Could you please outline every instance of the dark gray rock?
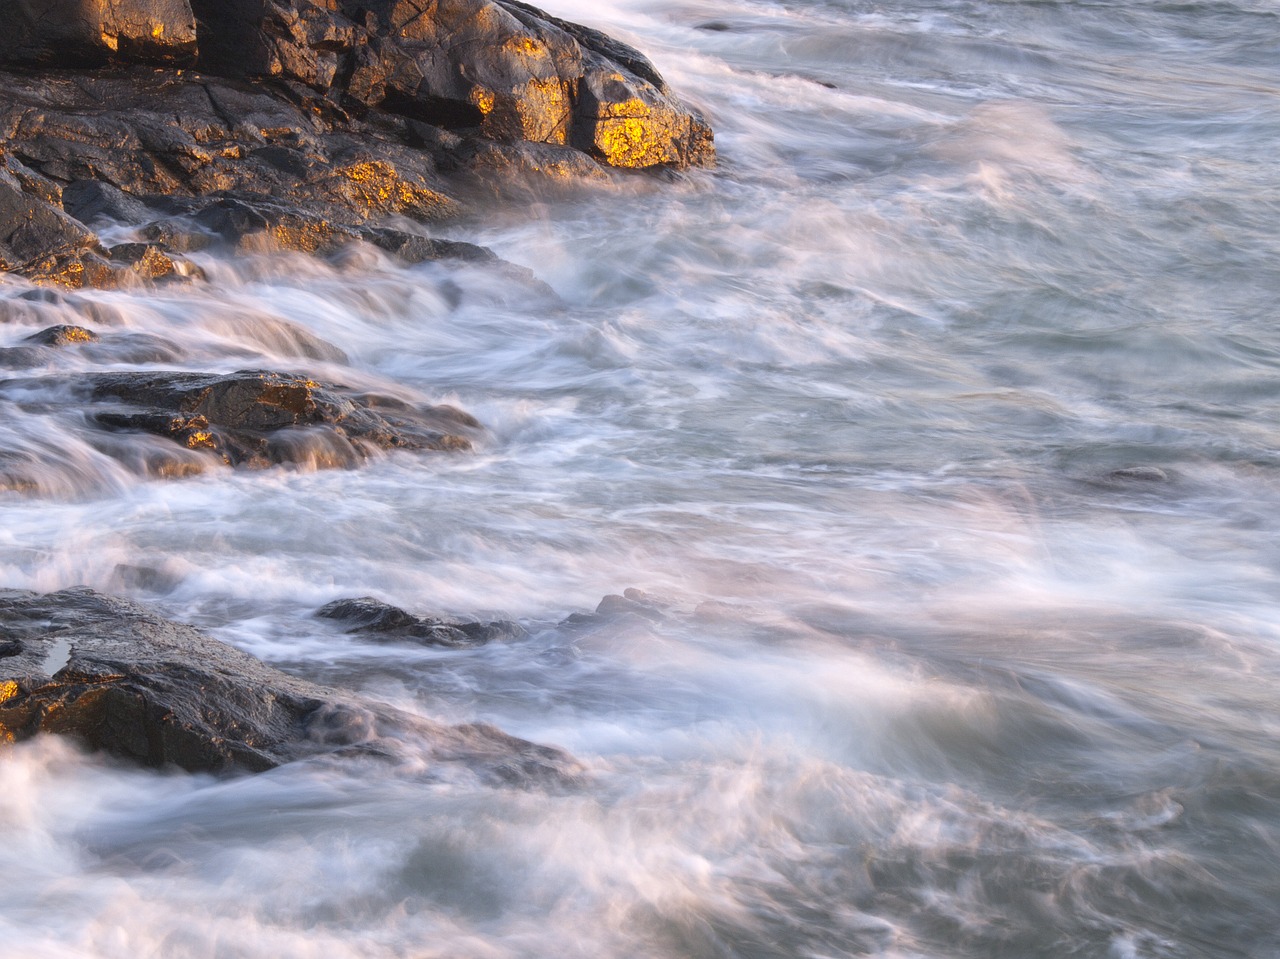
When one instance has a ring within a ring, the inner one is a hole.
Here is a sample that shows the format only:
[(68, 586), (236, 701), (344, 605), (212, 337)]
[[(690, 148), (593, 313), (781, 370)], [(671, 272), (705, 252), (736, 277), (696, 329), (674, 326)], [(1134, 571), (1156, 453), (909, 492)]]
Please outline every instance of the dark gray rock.
[(470, 131), (490, 141), (580, 145), (606, 164), (627, 167), (707, 165), (715, 159), (710, 130), (699, 116), (675, 100), (653, 65), (640, 52), (598, 31), (549, 16), (534, 6), (503, 0), (193, 0), (201, 35), (200, 66), (209, 72), (234, 77), (287, 79), (358, 107), (378, 109), (451, 130)]
[(323, 92), (329, 89), (338, 78), (340, 70), (348, 64), (358, 40), (365, 38), (356, 25), (339, 11), (337, 3), (305, 0), (193, 0), (192, 6), (197, 18), (200, 41), (199, 67), (209, 72), (234, 77), (271, 77), (292, 79)]
[(24, 338), (24, 342), (46, 346), (63, 346), (79, 343), (97, 342), (99, 338), (97, 334), (83, 327), (71, 325), (57, 325), (39, 331)]
[(500, 783), (569, 782), (580, 772), (576, 763), (563, 752), (512, 737), (486, 724), (445, 726), (285, 674), (186, 625), (168, 621), (137, 604), (78, 588), (45, 595), (10, 590), (0, 591), (0, 735), (13, 741), (43, 732), (73, 736), (86, 745), (147, 766), (213, 772), (265, 770), (290, 761), (329, 753), (396, 757), (407, 753), (437, 763), (459, 763), (484, 779)]
[[(193, 276), (172, 254), (201, 248), (211, 235), (252, 250), (285, 249), (324, 253), (360, 239), (393, 249), (410, 262), (459, 254), (433, 241), (387, 244), (382, 233), (392, 216), (427, 222), (457, 215), (461, 208), (445, 178), (479, 196), (474, 180), (504, 198), (546, 185), (600, 179), (603, 165), (633, 168), (707, 166), (715, 160), (711, 131), (699, 115), (674, 99), (652, 64), (638, 51), (590, 28), (562, 21), (515, 0), (193, 0), (27, 0), (0, 5), (0, 67), (24, 67), (0, 76), (0, 269), (66, 287), (110, 287)], [(85, 223), (142, 225), (154, 250), (129, 260), (123, 252), (101, 250)], [(204, 73), (173, 69), (196, 55)]]
[(110, 183), (94, 180), (77, 180), (62, 187), (61, 198), (63, 209), (71, 216), (83, 223), (92, 225), (96, 222), (109, 221), (130, 224), (142, 223), (150, 218), (150, 211), (142, 201), (125, 193)]
[(472, 417), (450, 406), (416, 408), (408, 404), (322, 385), (301, 375), (260, 371), (244, 371), (225, 375), (176, 372), (129, 372), (89, 374), (78, 382), (94, 403), (92, 418), (106, 429), (145, 432), (166, 437), (192, 450), (206, 450), (230, 465), (260, 467), (292, 462), (345, 466), (355, 465), (373, 450), (468, 450), (479, 425)]
[(371, 597), (335, 600), (317, 611), (316, 616), (335, 620), (345, 624), (350, 632), (382, 641), (400, 641), (451, 648), (465, 648), (483, 645), (493, 641), (505, 641), (522, 637), (525, 631), (517, 624), (509, 621), (477, 622), (452, 622), (417, 616)]
[(7, 168), (0, 166), (0, 270), (24, 273), (35, 276), (56, 276), (68, 268), (68, 264), (97, 245), (97, 238), (81, 224), (52, 205), (44, 198), (25, 191), (17, 177)]
[(78, 66), (98, 65), (111, 61), (133, 62), (137, 61), (184, 65), (194, 61), (197, 40), (195, 19), (186, 0), (9, 0), (0, 7), (0, 66), (52, 64)]

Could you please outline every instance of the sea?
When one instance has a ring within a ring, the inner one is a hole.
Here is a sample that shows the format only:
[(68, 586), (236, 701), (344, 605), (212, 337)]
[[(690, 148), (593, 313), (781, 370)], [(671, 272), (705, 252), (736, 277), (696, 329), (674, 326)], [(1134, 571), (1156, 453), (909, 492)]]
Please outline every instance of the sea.
[[(568, 783), (497, 786), (443, 765), (313, 760), (241, 778), (139, 769), (46, 736), (0, 750), (0, 955), (14, 959), (1178, 959), (1280, 957), (1280, 5), (1268, 0), (546, 0), (549, 13), (600, 28), (638, 47), (715, 128), (719, 165), (674, 176), (631, 175), (496, 200), (435, 234), (486, 245), (548, 286), (458, 261), (403, 266), (368, 248), (332, 256), (195, 254), (206, 282), (42, 297), (11, 277), (0, 284), (3, 346), (57, 322), (94, 328), (102, 343), (54, 353), (37, 374), (119, 369), (276, 370), (468, 410), (486, 426), (472, 453), (382, 453), (356, 468), (195, 469), (170, 477), (96, 439), (82, 408), (32, 403), (10, 390), (0, 402), (0, 441), (13, 482), (0, 493), (0, 587), (48, 591), (81, 584), (142, 602), (293, 673), (444, 722), (485, 722), (575, 756), (583, 775)], [(463, 651), (367, 640), (313, 614), (325, 602), (369, 595), (423, 616), (517, 620), (526, 637)], [(651, 615), (562, 623), (631, 588)]]

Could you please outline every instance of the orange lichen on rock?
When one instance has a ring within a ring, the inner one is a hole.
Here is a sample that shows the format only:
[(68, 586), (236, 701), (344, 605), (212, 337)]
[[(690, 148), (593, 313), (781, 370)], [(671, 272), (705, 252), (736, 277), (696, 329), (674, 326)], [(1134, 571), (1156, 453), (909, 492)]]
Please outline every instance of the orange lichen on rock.
[[(336, 233), (327, 221), (292, 219), (278, 223), (271, 228), (270, 235), (279, 248), (309, 253), (315, 253), (330, 246)], [(251, 248), (253, 243), (243, 244)]]
[(472, 104), (480, 111), (482, 115), (487, 116), (493, 112), (495, 101), (495, 97), (493, 92), (481, 86), (475, 86), (469, 92), (468, 97)]
[(711, 131), (697, 115), (677, 105), (647, 81), (612, 70), (599, 69), (588, 73), (583, 83), (580, 109), (585, 140), (594, 156), (610, 166), (634, 169), (665, 165), (678, 166), (708, 166), (714, 164), (714, 147)]
[(368, 160), (355, 163), (339, 169), (336, 175), (348, 186), (344, 192), (369, 214), (398, 213), (422, 219), (437, 218), (448, 211), (451, 204), (447, 198), (425, 186), (404, 179), (392, 164), (378, 160)]

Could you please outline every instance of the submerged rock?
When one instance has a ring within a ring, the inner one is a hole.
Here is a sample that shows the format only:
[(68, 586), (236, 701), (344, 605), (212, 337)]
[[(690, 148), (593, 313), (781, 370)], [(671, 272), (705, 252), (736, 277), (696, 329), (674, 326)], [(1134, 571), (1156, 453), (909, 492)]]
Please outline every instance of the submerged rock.
[(525, 632), (518, 624), (509, 621), (477, 622), (452, 622), (417, 616), (371, 597), (340, 599), (327, 604), (317, 611), (316, 616), (341, 622), (348, 626), (348, 632), (383, 641), (407, 641), (425, 645), (458, 648), (476, 647), (497, 640), (508, 640), (521, 637)]
[(45, 595), (13, 590), (0, 591), (0, 737), (13, 742), (43, 732), (74, 736), (86, 745), (150, 767), (177, 766), (192, 772), (262, 771), (296, 759), (336, 752), (392, 757), (407, 754), (437, 762), (461, 763), (485, 779), (499, 782), (568, 781), (579, 772), (576, 763), (562, 751), (520, 740), (486, 724), (442, 725), (288, 675), (189, 626), (166, 620), (137, 604), (78, 588)]
[(666, 619), (670, 604), (659, 600), (638, 588), (626, 588), (623, 594), (606, 594), (592, 613), (572, 613), (560, 625), (565, 628), (595, 627), (630, 619), (647, 621), (651, 623), (661, 622)]
[(168, 438), (192, 450), (206, 450), (230, 465), (257, 467), (308, 460), (319, 465), (353, 465), (373, 450), (468, 450), (479, 424), (464, 412), (448, 406), (418, 407), (396, 400), (322, 385), (301, 375), (243, 370), (229, 375), (176, 372), (128, 372), (89, 374), (81, 382), (95, 402), (92, 418), (106, 429), (146, 432)]

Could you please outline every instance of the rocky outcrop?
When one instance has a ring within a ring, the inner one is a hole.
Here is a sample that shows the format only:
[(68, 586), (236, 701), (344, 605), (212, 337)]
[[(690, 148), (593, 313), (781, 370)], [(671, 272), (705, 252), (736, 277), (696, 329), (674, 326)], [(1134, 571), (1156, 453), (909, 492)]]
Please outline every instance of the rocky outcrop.
[(714, 157), (710, 130), (699, 116), (673, 99), (653, 65), (637, 51), (597, 31), (551, 17), (539, 9), (511, 0), (192, 0), (201, 27), (200, 67), (219, 75), (290, 79), (346, 104), (379, 109), (445, 128), (474, 130), (487, 139), (578, 146), (609, 165), (629, 167), (705, 165)]
[(302, 376), (260, 371), (246, 371), (223, 375), (174, 372), (128, 372), (88, 374), (80, 385), (93, 403), (91, 418), (106, 429), (145, 432), (165, 437), (191, 450), (207, 451), (229, 465), (255, 467), (303, 461), (327, 465), (354, 465), (374, 450), (468, 450), (479, 425), (473, 418), (452, 407), (417, 408), (398, 400), (328, 387)]
[(114, 59), (183, 65), (194, 62), (197, 48), (196, 21), (186, 0), (9, 0), (0, 18), (0, 63), (27, 65), (53, 64), (83, 66), (100, 65)]
[(67, 215), (47, 199), (37, 194), (32, 186), (19, 180), (11, 162), (0, 167), (0, 270), (35, 276), (53, 275), (65, 269), (68, 263), (79, 262), (79, 257), (97, 246), (97, 239), (86, 227)]
[[(711, 132), (698, 114), (678, 102), (643, 54), (594, 30), (549, 16), (515, 0), (192, 0), (24, 0), (0, 7), (0, 70), (22, 68), (0, 76), (0, 269), (65, 286), (110, 286), (190, 275), (172, 255), (207, 244), (199, 215), (227, 224), (226, 203), (238, 204), (260, 228), (234, 230), (237, 242), (252, 232), (255, 250), (274, 247), (322, 254), (386, 228), (389, 216), (429, 223), (458, 213), (458, 193), (478, 184), (508, 196), (522, 183), (598, 179), (605, 166), (634, 168), (706, 166), (715, 160)], [(122, 223), (149, 228), (144, 236), (174, 269), (128, 261), (99, 246), (91, 226)], [(175, 69), (194, 62), (200, 71)]]
[(459, 621), (451, 622), (433, 618), (416, 616), (404, 610), (370, 597), (335, 600), (318, 610), (316, 616), (338, 621), (346, 626), (348, 632), (381, 642), (403, 642), (448, 648), (466, 648), (484, 645), (490, 642), (517, 639), (524, 635), (524, 630), (518, 624), (508, 621), (474, 622)]
[[(318, 383), (299, 374), (247, 371), (228, 374), (141, 371), (47, 375), (0, 380), (0, 400), (15, 400), (58, 421), (97, 451), (144, 477), (179, 478), (201, 473), (220, 464), (254, 470), (288, 464), (309, 469), (356, 467), (379, 451), (466, 451), (483, 431), (475, 419), (454, 407), (410, 403), (396, 397)], [(99, 346), (76, 327), (76, 332), (41, 334), (42, 340), (0, 350), (0, 368), (48, 364), (57, 350), (91, 351)], [(30, 451), (0, 449), (0, 489), (38, 490)], [(135, 345), (141, 361), (158, 349), (145, 340)]]
[(572, 780), (580, 768), (562, 751), (520, 740), (485, 724), (446, 726), (291, 676), (190, 627), (163, 619), (142, 606), (79, 588), (44, 595), (10, 590), (0, 591), (0, 736), (13, 742), (42, 732), (73, 736), (87, 746), (148, 766), (208, 772), (262, 771), (293, 760), (327, 754), (424, 757), (435, 763), (461, 764), (484, 779), (501, 783)]

